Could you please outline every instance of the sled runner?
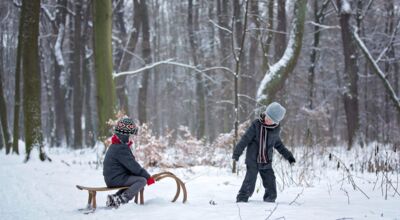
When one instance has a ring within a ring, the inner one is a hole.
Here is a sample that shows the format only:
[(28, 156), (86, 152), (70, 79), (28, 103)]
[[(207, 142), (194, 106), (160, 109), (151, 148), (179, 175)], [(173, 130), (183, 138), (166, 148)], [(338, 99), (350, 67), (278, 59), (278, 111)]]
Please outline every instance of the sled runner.
[[(88, 191), (88, 202), (86, 210), (91, 210), (93, 213), (97, 206), (96, 202), (96, 198), (97, 192), (102, 192), (115, 190), (126, 189), (129, 187), (107, 188), (109, 187), (90, 187), (78, 185), (75, 186), (80, 190), (84, 190)], [(158, 181), (167, 177), (169, 177), (175, 180), (177, 188), (176, 193), (174, 197), (171, 202), (175, 202), (178, 198), (182, 188), (183, 194), (183, 198), (182, 202), (185, 203), (187, 200), (187, 191), (184, 183), (176, 176), (173, 173), (169, 172), (162, 172), (151, 176), (156, 180), (154, 181)], [(135, 197), (135, 203), (143, 205), (144, 203), (144, 189), (142, 189)]]

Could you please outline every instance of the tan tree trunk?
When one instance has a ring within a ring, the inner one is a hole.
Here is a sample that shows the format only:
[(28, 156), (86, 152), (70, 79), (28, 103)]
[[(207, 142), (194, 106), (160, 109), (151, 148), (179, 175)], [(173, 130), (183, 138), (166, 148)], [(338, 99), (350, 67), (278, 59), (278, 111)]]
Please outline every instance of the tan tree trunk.
[(108, 0), (97, 0), (92, 2), (93, 6), (94, 22), (93, 21), (94, 37), (94, 51), (97, 95), (96, 95), (99, 127), (98, 134), (99, 132), (98, 139), (103, 140), (110, 134), (106, 122), (113, 117), (113, 113), (115, 100), (115, 92), (114, 83), (112, 77), (112, 35), (112, 3)]

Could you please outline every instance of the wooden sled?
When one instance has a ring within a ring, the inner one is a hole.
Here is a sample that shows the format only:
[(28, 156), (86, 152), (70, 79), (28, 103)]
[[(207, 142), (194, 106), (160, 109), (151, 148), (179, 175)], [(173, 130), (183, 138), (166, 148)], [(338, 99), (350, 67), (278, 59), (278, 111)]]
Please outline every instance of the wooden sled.
[[(96, 196), (97, 192), (102, 192), (115, 190), (126, 189), (130, 187), (119, 187), (115, 188), (101, 187), (89, 187), (77, 185), (75, 186), (80, 190), (84, 190), (88, 191), (88, 200), (87, 209), (90, 210), (95, 210), (97, 206), (96, 201)], [(170, 172), (162, 172), (151, 176), (156, 180), (154, 181), (159, 181), (167, 177), (173, 178), (175, 180), (177, 188), (176, 193), (173, 199), (172, 198), (172, 202), (175, 202), (178, 198), (182, 188), (183, 194), (183, 198), (182, 202), (185, 203), (187, 200), (187, 191), (184, 183), (177, 177), (172, 173)], [(143, 205), (144, 203), (144, 189), (142, 189), (139, 193), (135, 195), (134, 200), (136, 204), (140, 204)]]

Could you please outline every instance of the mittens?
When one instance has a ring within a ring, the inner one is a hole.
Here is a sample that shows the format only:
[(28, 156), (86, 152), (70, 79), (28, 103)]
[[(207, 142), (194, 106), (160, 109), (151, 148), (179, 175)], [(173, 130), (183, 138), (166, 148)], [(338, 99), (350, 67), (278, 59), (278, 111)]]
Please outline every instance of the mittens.
[(296, 162), (295, 158), (292, 156), (291, 155), (288, 159), (289, 163), (292, 164)]
[(150, 185), (155, 183), (155, 181), (153, 177), (151, 177), (147, 179), (147, 185)]

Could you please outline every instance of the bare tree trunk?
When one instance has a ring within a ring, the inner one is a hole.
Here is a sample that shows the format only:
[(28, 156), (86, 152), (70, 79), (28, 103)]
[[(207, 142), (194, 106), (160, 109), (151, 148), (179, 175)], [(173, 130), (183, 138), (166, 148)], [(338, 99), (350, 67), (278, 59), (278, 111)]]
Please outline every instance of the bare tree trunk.
[(93, 100), (92, 96), (93, 92), (93, 88), (92, 83), (94, 79), (93, 70), (92, 72), (90, 68), (92, 63), (92, 56), (87, 56), (85, 48), (90, 46), (92, 43), (91, 39), (93, 39), (93, 30), (89, 28), (89, 23), (93, 21), (92, 14), (93, 16), (91, 4), (89, 1), (85, 1), (84, 7), (85, 12), (82, 14), (84, 15), (83, 20), (83, 30), (90, 30), (90, 32), (82, 35), (82, 42), (84, 42), (85, 47), (83, 47), (81, 47), (81, 53), (83, 61), (82, 68), (82, 81), (84, 87), (83, 90), (84, 101), (83, 102), (84, 108), (85, 130), (84, 132), (85, 136), (84, 140), (86, 146), (93, 147), (97, 138), (95, 135), (96, 133), (94, 126), (94, 117), (95, 113), (93, 112), (95, 108), (93, 108)]
[[(199, 139), (203, 137), (205, 133), (205, 102), (204, 87), (203, 78), (201, 73), (196, 73), (196, 85), (197, 107), (197, 118), (198, 120), (196, 132), (197, 138)], [(196, 39), (196, 34), (199, 30), (194, 28), (193, 19), (193, 1), (189, 0), (188, 5), (188, 31), (192, 58), (194, 66), (198, 66), (198, 60), (197, 55), (199, 50), (198, 45), (198, 39)], [(198, 10), (199, 5), (196, 5), (196, 10)], [(195, 22), (198, 23), (198, 19), (195, 18)]]
[(58, 0), (57, 3), (60, 6), (57, 13), (56, 18), (54, 29), (56, 30), (57, 39), (55, 43), (54, 50), (53, 54), (55, 63), (54, 67), (55, 79), (53, 89), (54, 89), (55, 103), (55, 125), (53, 129), (56, 139), (56, 146), (60, 146), (64, 138), (68, 143), (69, 137), (69, 127), (70, 123), (69, 120), (65, 120), (67, 114), (66, 110), (67, 82), (66, 70), (63, 62), (62, 53), (62, 47), (64, 39), (65, 24), (66, 20), (66, 16), (67, 0)]
[[(11, 150), (12, 146), (11, 136), (9, 132), (8, 120), (7, 113), (5, 96), (4, 95), (5, 87), (3, 87), (3, 83), (2, 76), (5, 77), (4, 71), (3, 60), (3, 46), (0, 46), (0, 120), (2, 128), (5, 146), (6, 150), (6, 154), (9, 154)], [(3, 36), (4, 35), (0, 34), (0, 44), (3, 45)], [(2, 140), (0, 138), (0, 145)]]
[[(262, 42), (259, 41), (261, 35), (259, 30), (254, 30), (250, 36), (249, 34), (250, 42), (250, 47), (248, 53), (248, 65), (246, 69), (246, 75), (242, 74), (241, 80), (242, 84), (241, 93), (247, 96), (247, 97), (241, 100), (246, 100), (245, 104), (242, 106), (244, 109), (244, 115), (240, 118), (244, 119), (251, 118), (251, 116), (255, 107), (255, 101), (250, 99), (255, 97), (256, 89), (257, 71), (258, 73), (260, 69), (256, 68), (256, 62), (259, 55), (258, 48)], [(261, 28), (260, 20), (259, 15), (258, 1), (250, 1), (249, 19), (258, 29)]]
[(307, 0), (296, 0), (294, 7), (294, 17), (292, 23), (291, 35), (290, 33), (288, 45), (282, 58), (278, 62), (271, 66), (271, 67), (265, 75), (257, 91), (257, 100), (263, 104), (269, 103), (274, 100), (277, 93), (283, 86), (290, 73), (292, 72), (296, 64), (301, 50), (304, 31), (304, 25), (306, 13)]
[(82, 115), (83, 107), (82, 86), (83, 88), (82, 79), (82, 57), (83, 59), (82, 52), (84, 52), (80, 49), (84, 47), (84, 44), (82, 42), (81, 28), (82, 22), (82, 5), (80, 0), (75, 3), (75, 12), (74, 27), (73, 44), (72, 51), (74, 51), (73, 60), (72, 73), (71, 71), (72, 76), (73, 94), (73, 110), (74, 132), (74, 142), (73, 146), (75, 149), (82, 148)]
[(343, 50), (345, 66), (344, 73), (344, 80), (346, 83), (346, 88), (343, 95), (344, 106), (346, 115), (347, 123), (348, 146), (348, 150), (350, 150), (354, 144), (355, 140), (358, 136), (359, 124), (359, 117), (358, 94), (358, 77), (357, 56), (356, 46), (352, 38), (350, 25), (351, 11), (345, 10), (343, 9), (348, 9), (351, 5), (344, 5), (349, 3), (345, 0), (337, 0), (337, 4), (339, 7), (341, 32), (342, 36)]
[(274, 60), (276, 61), (280, 59), (284, 53), (284, 52), (286, 48), (286, 36), (287, 36), (286, 32), (287, 28), (286, 7), (286, 0), (278, 0), (277, 21), (277, 30), (276, 28), (277, 33), (275, 33), (275, 47)]
[(22, 5), (21, 20), (24, 24), (22, 35), (22, 67), (24, 86), (23, 91), (24, 105), (23, 103), (24, 111), (24, 123), (26, 147), (26, 161), (30, 160), (30, 152), (36, 146), (39, 150), (39, 158), (43, 161), (47, 158), (43, 150), (43, 139), (41, 125), (41, 81), (39, 65), (39, 53), (38, 48), (39, 26), (40, 0), (32, 0), (30, 1), (23, 1)]
[(19, 154), (19, 143), (18, 143), (20, 135), (20, 121), (21, 93), (21, 87), (20, 89), (21, 81), (21, 64), (22, 58), (21, 54), (22, 46), (22, 32), (23, 24), (21, 21), (19, 24), (18, 40), (17, 51), (16, 64), (15, 79), (14, 108), (13, 132), (13, 153)]
[[(240, 43), (240, 49), (238, 55), (234, 54), (235, 59), (236, 63), (234, 83), (234, 110), (235, 114), (234, 125), (235, 136), (233, 150), (238, 140), (239, 115), (239, 81), (241, 72), (240, 71), (240, 67), (241, 61), (244, 55), (244, 48), (247, 30), (248, 11), (249, 1), (246, 1), (244, 20), (244, 31), (242, 32), (242, 36), (240, 38), (241, 42)], [(236, 173), (236, 161), (234, 160), (233, 162), (232, 173)]]
[[(132, 61), (133, 55), (132, 55), (135, 51), (141, 26), (140, 6), (138, 0), (133, 0), (133, 29), (128, 39), (127, 45), (121, 51), (121, 58), (119, 63), (117, 58), (117, 65), (118, 63), (117, 71), (125, 71), (129, 70), (131, 61)], [(127, 98), (125, 85), (126, 81), (126, 76), (122, 76), (115, 79), (116, 87), (116, 93), (119, 106), (120, 110), (123, 110), (127, 114), (129, 114), (128, 103), (128, 98)], [(116, 10), (121, 11), (119, 15), (117, 15), (119, 20), (123, 19), (120, 14), (123, 13), (123, 8), (119, 9)], [(119, 25), (122, 32), (126, 31), (122, 23)], [(123, 2), (118, 2), (119, 5), (123, 4)]]
[[(265, 42), (261, 42), (261, 43), (263, 50), (263, 62), (261, 71), (264, 73), (268, 71), (269, 69), (270, 61), (269, 57), (271, 45), (273, 38), (274, 34), (273, 30), (274, 22), (274, 0), (269, 0), (267, 8), (268, 12), (267, 31), (266, 39)], [(264, 39), (260, 40), (263, 41), (263, 40)], [(257, 27), (260, 28), (262, 27)]]
[[(228, 67), (229, 63), (228, 61), (230, 57), (231, 40), (230, 36), (228, 32), (219, 28), (218, 30), (219, 40), (221, 43), (220, 47), (221, 55), (220, 53), (221, 59), (221, 65), (227, 67)], [(229, 1), (221, 0), (217, 0), (217, 7), (218, 25), (225, 28), (229, 28), (228, 5)], [(222, 132), (229, 132), (232, 128), (232, 124), (230, 123), (231, 119), (232, 110), (231, 105), (225, 104), (219, 113), (219, 117), (223, 119), (222, 128)], [(231, 99), (231, 90), (232, 86), (230, 82), (231, 79), (225, 79), (221, 86), (221, 95), (223, 100)]]
[(99, 127), (98, 131), (99, 135), (97, 136), (100, 140), (104, 140), (109, 135), (107, 121), (113, 117), (115, 97), (115, 90), (112, 75), (112, 39), (111, 41), (112, 33), (112, 5), (110, 0), (97, 0), (93, 2), (93, 8), (94, 20), (93, 24), (94, 32), (94, 43), (95, 65), (96, 78), (97, 100), (97, 104)]
[[(146, 0), (142, 0), (140, 4), (141, 9), (142, 23), (143, 42), (142, 45), (142, 52), (145, 63), (146, 64), (150, 64), (152, 61), (150, 43), (150, 38), (149, 21), (148, 16), (147, 5)], [(147, 123), (147, 92), (151, 70), (147, 69), (149, 70), (145, 70), (142, 76), (141, 86), (139, 90), (139, 94), (138, 113), (140, 123)]]
[[(309, 87), (308, 94), (308, 102), (307, 106), (311, 111), (314, 107), (314, 103), (313, 103), (315, 95), (315, 68), (317, 63), (320, 40), (320, 29), (321, 29), (319, 25), (314, 25), (313, 40), (313, 45), (310, 56), (310, 65), (308, 69), (308, 83)], [(314, 0), (314, 22), (317, 24), (322, 24), (325, 16), (325, 11), (329, 3), (329, 0), (325, 1), (320, 9), (318, 4), (319, 0)], [(313, 135), (311, 125), (311, 121), (307, 120), (306, 143), (309, 147), (313, 145)]]

